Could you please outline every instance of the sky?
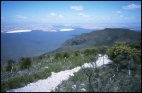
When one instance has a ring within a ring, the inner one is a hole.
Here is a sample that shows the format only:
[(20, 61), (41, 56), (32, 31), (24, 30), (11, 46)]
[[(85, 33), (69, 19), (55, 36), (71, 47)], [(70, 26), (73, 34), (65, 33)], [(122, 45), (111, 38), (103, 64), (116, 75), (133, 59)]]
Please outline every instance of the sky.
[(53, 24), (58, 23), (56, 24), (77, 23), (137, 23), (141, 24), (141, 1), (2, 1), (1, 4), (1, 20), (2, 24), (18, 24), (22, 23), (27, 24), (36, 24), (40, 23), (47, 24)]

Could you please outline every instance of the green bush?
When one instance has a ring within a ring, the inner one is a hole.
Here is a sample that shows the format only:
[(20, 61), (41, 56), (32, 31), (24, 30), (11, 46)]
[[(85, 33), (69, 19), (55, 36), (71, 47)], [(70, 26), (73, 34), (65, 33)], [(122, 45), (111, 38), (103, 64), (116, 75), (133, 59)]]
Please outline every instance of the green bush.
[[(105, 67), (105, 71), (102, 67), (98, 68), (98, 71), (94, 70), (94, 68), (86, 68), (82, 69), (75, 73), (74, 74), (74, 75), (69, 78), (69, 80), (63, 82), (59, 85), (57, 86), (55, 91), (53, 92), (69, 92), (76, 91), (76, 90), (76, 88), (72, 88), (72, 85), (76, 85), (76, 87), (80, 87), (77, 91), (80, 92), (82, 92), (81, 88), (82, 89), (83, 87), (86, 91), (84, 92), (140, 92), (141, 90), (141, 68), (137, 68), (137, 70), (133, 70), (132, 73), (134, 74), (130, 77), (128, 77), (127, 73), (127, 69), (125, 69), (119, 73), (116, 73), (115, 68), (116, 67), (111, 67), (108, 65), (106, 65)], [(89, 80), (89, 76), (90, 78), (90, 83)], [(83, 86), (81, 85), (84, 84)], [(68, 90), (71, 89), (73, 90)]]
[(55, 55), (55, 59), (59, 60), (60, 59), (69, 58), (69, 53), (65, 52), (60, 52), (62, 53), (56, 53)]
[(14, 70), (14, 66), (15, 62), (14, 60), (8, 60), (8, 63), (6, 67), (6, 71), (10, 71)]
[(125, 43), (116, 43), (112, 48), (108, 49), (107, 53), (110, 59), (113, 60), (114, 63), (118, 64), (123, 67), (123, 66), (125, 67), (130, 63), (128, 62), (133, 61), (137, 63), (140, 63), (141, 55), (140, 50), (138, 50), (135, 48), (130, 47), (130, 46)]
[(8, 80), (1, 81), (1, 87), (2, 85), (1, 90), (1, 92), (4, 92), (11, 89), (21, 87), (31, 82), (32, 82), (36, 81), (40, 79), (46, 78), (51, 75), (51, 70), (49, 69), (45, 69), (41, 71), (34, 74), (27, 74), (23, 76), (12, 78)]
[(108, 47), (106, 46), (102, 46), (98, 47), (98, 49), (99, 53), (103, 55), (106, 54)]
[(55, 55), (55, 59), (60, 59), (62, 57), (61, 54), (62, 53), (56, 53)]
[(20, 69), (25, 69), (31, 67), (32, 63), (31, 58), (27, 57), (29, 58), (21, 58), (20, 63)]
[(75, 51), (74, 54), (75, 56), (79, 56), (79, 51)]
[(98, 53), (98, 49), (96, 48), (88, 48), (86, 49), (85, 49), (84, 53), (86, 56), (93, 55), (97, 55)]
[(63, 53), (63, 58), (68, 58), (69, 56), (70, 55), (66, 52)]

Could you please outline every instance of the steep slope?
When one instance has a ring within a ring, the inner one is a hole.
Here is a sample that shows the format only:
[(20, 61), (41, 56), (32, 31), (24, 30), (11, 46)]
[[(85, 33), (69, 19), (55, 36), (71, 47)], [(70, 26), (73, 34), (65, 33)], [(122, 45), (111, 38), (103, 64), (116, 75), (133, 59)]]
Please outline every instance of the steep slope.
[(111, 46), (116, 42), (130, 42), (132, 43), (141, 42), (141, 32), (135, 32), (137, 31), (121, 28), (106, 28), (103, 30), (94, 31), (89, 33), (84, 33), (80, 35), (75, 36), (75, 37), (68, 40), (64, 42), (60, 48), (55, 51), (59, 51), (66, 50), (78, 49), (90, 47), (95, 47), (103, 45), (110, 46)]

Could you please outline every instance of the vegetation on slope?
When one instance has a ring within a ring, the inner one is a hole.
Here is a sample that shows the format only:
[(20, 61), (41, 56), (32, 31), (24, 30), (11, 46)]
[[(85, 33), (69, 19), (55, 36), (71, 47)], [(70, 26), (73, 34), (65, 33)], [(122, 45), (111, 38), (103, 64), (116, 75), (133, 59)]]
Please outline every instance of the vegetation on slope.
[[(131, 45), (124, 43), (117, 43), (107, 51), (107, 53), (110, 59), (114, 61), (112, 63), (105, 66), (105, 67), (103, 66), (99, 68), (83, 68), (68, 80), (61, 83), (54, 91), (57, 92), (86, 92), (84, 91), (91, 92), (140, 92), (141, 90), (141, 52), (140, 54), (141, 49), (136, 47), (131, 44)], [(118, 67), (118, 63), (119, 65), (119, 70)], [(140, 47), (139, 45), (138, 47)]]
[[(62, 70), (65, 70), (74, 68), (83, 64), (84, 63), (93, 61), (95, 57), (98, 53), (98, 52), (97, 48), (92, 48), (88, 49), (88, 48), (83, 51), (67, 52), (62, 52), (56, 53), (46, 56), (41, 56), (34, 58), (21, 58), (19, 61), (21, 62), (13, 62), (14, 65), (11, 69), (11, 64), (7, 64), (6, 66), (1, 69), (3, 69), (1, 81), (1, 91), (5, 91), (11, 89), (21, 87), (31, 82), (37, 81), (37, 80), (46, 78), (51, 75), (51, 72), (58, 72)], [(6, 69), (6, 67), (9, 67), (9, 70)], [(11, 70), (14, 69), (16, 70)]]
[(64, 50), (68, 51), (69, 49), (72, 50), (86, 48), (95, 47), (99, 46), (98, 47), (103, 45), (107, 46), (111, 46), (116, 42), (131, 42), (135, 43), (139, 42), (140, 44), (141, 40), (141, 32), (135, 32), (137, 31), (121, 28), (107, 28), (103, 30), (93, 31), (89, 33), (84, 33), (75, 37), (64, 42), (61, 47), (56, 50), (56, 51), (60, 51)]

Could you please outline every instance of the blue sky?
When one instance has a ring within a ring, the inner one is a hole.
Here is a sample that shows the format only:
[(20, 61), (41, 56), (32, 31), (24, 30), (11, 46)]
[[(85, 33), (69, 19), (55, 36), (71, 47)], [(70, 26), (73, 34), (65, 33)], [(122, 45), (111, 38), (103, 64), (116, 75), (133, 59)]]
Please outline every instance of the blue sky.
[(25, 24), (29, 24), (27, 23), (34, 24), (38, 23), (41, 24), (51, 24), (58, 23), (56, 24), (75, 23), (141, 23), (141, 2), (139, 1), (2, 1), (1, 6), (1, 14), (2, 24), (21, 24), (19, 23)]

